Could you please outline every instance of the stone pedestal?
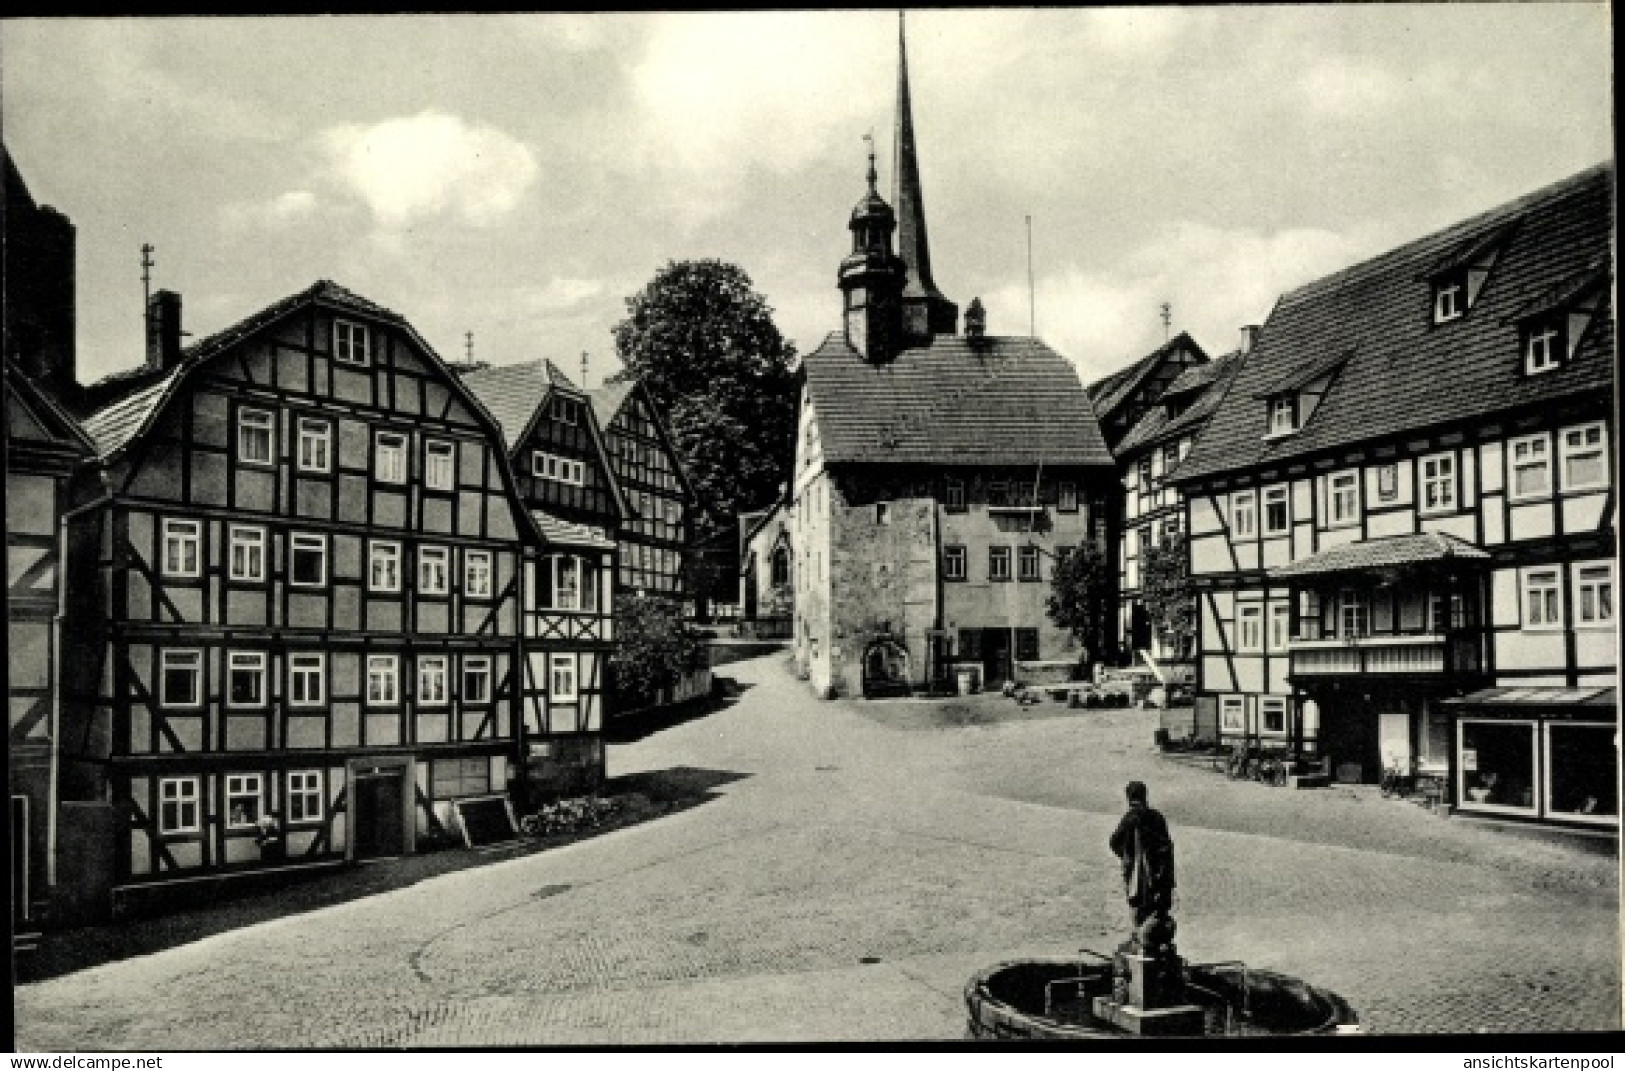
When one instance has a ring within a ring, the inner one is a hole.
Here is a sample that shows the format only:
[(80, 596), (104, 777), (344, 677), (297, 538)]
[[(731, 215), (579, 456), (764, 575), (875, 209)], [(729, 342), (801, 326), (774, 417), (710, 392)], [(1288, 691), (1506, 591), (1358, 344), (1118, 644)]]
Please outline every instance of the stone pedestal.
[(1148, 949), (1135, 940), (1123, 944), (1114, 956), (1114, 985), (1112, 995), (1095, 997), (1092, 1010), (1095, 1016), (1133, 1034), (1147, 1036), (1200, 1035), (1204, 1033), (1204, 1017), (1202, 1007), (1185, 1002), (1184, 985), (1184, 962), (1171, 943)]

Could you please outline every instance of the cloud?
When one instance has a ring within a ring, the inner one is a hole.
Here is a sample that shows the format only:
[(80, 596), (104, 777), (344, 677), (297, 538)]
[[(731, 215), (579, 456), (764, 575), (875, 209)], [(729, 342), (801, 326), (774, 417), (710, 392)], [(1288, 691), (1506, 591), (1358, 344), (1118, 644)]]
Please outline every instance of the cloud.
[(530, 148), (497, 128), (430, 110), (415, 116), (388, 119), (369, 125), (345, 124), (327, 129), (320, 138), (331, 175), (341, 186), (362, 199), (385, 229), (401, 228), (422, 219), (453, 213), (472, 226), (491, 226), (512, 212), (535, 180), (540, 169)]
[(603, 280), (591, 279), (554, 277), (545, 286), (526, 289), (517, 294), (517, 301), (530, 313), (557, 313), (571, 310), (602, 295), (606, 291)]
[(225, 205), (221, 211), (222, 225), (233, 230), (270, 229), (290, 224), (313, 214), (317, 207), (317, 199), (314, 193), (306, 189), (292, 189), (264, 202), (238, 202)]
[[(1086, 381), (1097, 379), (1149, 352), (1164, 340), (1159, 312), (1162, 302), (1172, 303), (1174, 331), (1186, 330), (1214, 356), (1233, 349), (1240, 325), (1262, 323), (1279, 295), (1390, 246), (1393, 237), (1374, 227), (1359, 227), (1345, 232), (1308, 228), (1278, 230), (1228, 229), (1191, 221), (1176, 221), (1157, 228), (1147, 242), (1110, 270), (1088, 270), (1070, 264), (1040, 277), (1036, 284), (1038, 334), (1075, 363)], [(986, 295), (990, 333), (1023, 334), (1028, 324), (1028, 294), (1024, 283), (1007, 283)]]

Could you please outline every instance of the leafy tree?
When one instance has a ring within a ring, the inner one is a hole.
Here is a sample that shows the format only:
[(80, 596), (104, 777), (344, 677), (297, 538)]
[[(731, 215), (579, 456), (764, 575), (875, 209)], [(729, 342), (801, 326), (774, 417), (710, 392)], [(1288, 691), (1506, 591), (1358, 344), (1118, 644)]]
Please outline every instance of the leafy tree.
[(1160, 544), (1146, 549), (1141, 562), (1141, 586), (1142, 598), (1152, 626), (1167, 645), (1176, 651), (1184, 652), (1193, 649), (1196, 626), (1196, 613), (1194, 593), (1189, 581), (1188, 566), (1188, 543), (1183, 534), (1166, 535)]
[(699, 668), (703, 649), (697, 632), (683, 622), (678, 603), (660, 596), (622, 594), (616, 597), (614, 615), (618, 643), (611, 659), (617, 706), (637, 706), (653, 701), (660, 689), (675, 685), (683, 674)]
[(1106, 558), (1091, 540), (1064, 555), (1057, 563), (1046, 603), (1046, 613), (1055, 624), (1068, 630), (1097, 658), (1104, 650), (1108, 596), (1111, 591)]
[(794, 346), (783, 338), (773, 321), (771, 309), (740, 267), (714, 259), (669, 262), (640, 292), (626, 299), (628, 316), (613, 328), (616, 350), (626, 369), (622, 377), (639, 377), (664, 411), (678, 452), (713, 527), (731, 527), (740, 512), (770, 503), (790, 472), (795, 421)]

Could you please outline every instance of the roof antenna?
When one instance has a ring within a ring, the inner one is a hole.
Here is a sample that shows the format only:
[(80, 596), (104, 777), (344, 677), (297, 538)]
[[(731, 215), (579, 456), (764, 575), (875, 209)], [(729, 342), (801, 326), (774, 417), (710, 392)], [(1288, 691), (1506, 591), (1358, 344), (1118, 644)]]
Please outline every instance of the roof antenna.
[(1167, 302), (1163, 302), (1160, 307), (1160, 317), (1163, 321), (1165, 332), (1165, 342), (1171, 337), (1171, 322), (1172, 316), (1171, 303)]
[(473, 332), (465, 332), (465, 363), (467, 367), (472, 368), (474, 363), (472, 354), (473, 350)]
[(588, 390), (588, 352), (584, 350), (581, 354), (581, 390)]
[(1029, 328), (1029, 337), (1036, 339), (1036, 304), (1033, 271), (1032, 240), (1032, 218), (1029, 213), (1025, 218), (1027, 234), (1027, 269), (1029, 289), (1029, 309), (1030, 313)]
[(151, 297), (151, 270), (155, 263), (152, 257), (155, 247), (149, 243), (145, 243), (141, 246), (142, 262), (142, 277), (144, 294), (143, 315), (149, 344), (152, 337), (153, 329)]
[(868, 163), (867, 180), (870, 194), (876, 194), (877, 173), (875, 164), (876, 158), (873, 130), (872, 127), (869, 132), (863, 134), (862, 139), (868, 144)]

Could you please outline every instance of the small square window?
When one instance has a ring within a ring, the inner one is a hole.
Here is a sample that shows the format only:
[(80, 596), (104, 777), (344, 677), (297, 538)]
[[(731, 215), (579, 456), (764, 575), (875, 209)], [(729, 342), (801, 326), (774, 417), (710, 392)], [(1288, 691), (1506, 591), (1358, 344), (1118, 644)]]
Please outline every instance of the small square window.
[(1551, 316), (1538, 319), (1527, 324), (1522, 331), (1523, 349), (1526, 372), (1531, 375), (1558, 369), (1567, 358), (1566, 322), (1563, 316)]
[(426, 488), (432, 490), (450, 491), (454, 489), (454, 479), (456, 455), (454, 443), (430, 440), (425, 443), (425, 462), (424, 483)]
[(943, 558), (944, 579), (960, 581), (966, 579), (966, 548), (962, 546), (944, 546)]
[(345, 321), (334, 321), (334, 355), (337, 360), (346, 363), (365, 365), (369, 360), (369, 336), (367, 326)]
[(1297, 408), (1295, 395), (1287, 394), (1271, 399), (1269, 409), (1269, 434), (1274, 435), (1289, 434), (1297, 429)]
[(290, 583), (295, 586), (323, 586), (326, 582), (326, 568), (327, 548), (326, 539), (323, 535), (295, 534), (291, 536), (291, 560)]
[(274, 415), (268, 411), (244, 408), (238, 411), (238, 451), (239, 461), (246, 464), (269, 465), (273, 463)]
[(1433, 295), (1433, 318), (1435, 323), (1442, 323), (1452, 321), (1464, 315), (1466, 308), (1466, 279), (1461, 273), (1452, 273), (1435, 281)]

